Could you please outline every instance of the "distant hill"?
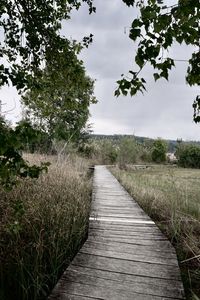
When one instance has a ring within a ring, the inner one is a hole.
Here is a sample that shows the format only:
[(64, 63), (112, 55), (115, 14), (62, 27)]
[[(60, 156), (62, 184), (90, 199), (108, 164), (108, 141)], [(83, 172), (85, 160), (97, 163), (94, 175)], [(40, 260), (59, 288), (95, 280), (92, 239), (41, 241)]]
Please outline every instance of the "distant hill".
[[(127, 137), (131, 138), (134, 135), (123, 135), (119, 134), (111, 135), (95, 134), (91, 134), (90, 136), (92, 139), (99, 140), (103, 140), (108, 139), (106, 140), (111, 140), (115, 143), (118, 143), (120, 139)], [(135, 140), (139, 143), (142, 144), (151, 145), (154, 141), (156, 139), (151, 138), (138, 136), (134, 136)], [(177, 140), (162, 139), (165, 140), (167, 142), (168, 146), (168, 152), (174, 153), (176, 149), (177, 143), (178, 143)], [(183, 143), (188, 144), (195, 144), (200, 146), (200, 141), (182, 141)]]

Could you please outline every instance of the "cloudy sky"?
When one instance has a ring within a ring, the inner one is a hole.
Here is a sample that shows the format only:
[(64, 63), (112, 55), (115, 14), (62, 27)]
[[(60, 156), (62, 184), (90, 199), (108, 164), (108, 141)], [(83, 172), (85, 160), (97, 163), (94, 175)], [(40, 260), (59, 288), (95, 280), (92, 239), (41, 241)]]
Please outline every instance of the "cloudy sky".
[[(192, 88), (185, 84), (185, 75), (187, 67), (187, 62), (178, 62), (169, 79), (169, 82), (162, 80), (155, 83), (152, 77), (152, 69), (148, 66), (144, 71), (143, 75), (147, 81), (147, 92), (132, 98), (128, 96), (116, 98), (114, 96), (114, 91), (117, 86), (116, 82), (122, 73), (126, 74), (131, 69), (135, 69), (134, 56), (137, 47), (128, 37), (128, 28), (137, 13), (135, 9), (129, 8), (120, 0), (95, 0), (95, 5), (97, 9), (96, 14), (89, 15), (86, 4), (79, 11), (72, 14), (71, 20), (64, 22), (61, 34), (72, 38), (80, 40), (85, 36), (91, 33), (94, 35), (94, 40), (88, 49), (82, 52), (81, 57), (84, 61), (87, 72), (93, 79), (96, 79), (95, 90), (95, 94), (98, 100), (98, 104), (92, 105), (90, 109), (91, 115), (89, 122), (93, 124), (93, 129), (94, 133), (109, 134), (133, 134), (141, 136), (169, 138), (172, 139), (181, 138), (189, 140), (200, 140), (200, 125), (196, 125), (192, 120), (193, 111), (192, 104), (195, 97), (199, 92), (197, 87)], [(16, 93), (9, 88), (5, 88), (0, 91), (0, 98), (9, 104), (3, 106), (3, 110), (15, 108), (7, 117), (15, 122), (19, 117), (20, 105)], [(170, 52), (171, 57), (178, 59), (188, 59), (191, 52), (190, 48), (176, 45)]]

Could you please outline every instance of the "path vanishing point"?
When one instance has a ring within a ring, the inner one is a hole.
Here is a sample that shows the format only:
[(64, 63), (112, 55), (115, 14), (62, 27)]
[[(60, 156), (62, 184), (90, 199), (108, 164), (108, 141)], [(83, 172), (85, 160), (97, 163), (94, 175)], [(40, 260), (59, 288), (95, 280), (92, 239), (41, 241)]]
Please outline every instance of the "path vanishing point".
[(93, 190), (93, 196), (89, 227), (88, 239), (58, 282), (48, 299), (51, 300), (89, 300), (93, 299), (124, 300), (132, 299), (137, 300), (185, 299), (179, 268), (175, 251), (169, 241), (161, 232), (152, 220), (145, 213), (108, 170), (105, 166), (96, 166), (94, 171)]

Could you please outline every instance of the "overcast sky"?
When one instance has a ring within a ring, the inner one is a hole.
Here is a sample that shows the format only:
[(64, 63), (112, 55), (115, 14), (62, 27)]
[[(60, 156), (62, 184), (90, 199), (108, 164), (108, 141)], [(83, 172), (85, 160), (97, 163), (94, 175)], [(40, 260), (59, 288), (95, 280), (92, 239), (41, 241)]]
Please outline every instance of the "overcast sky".
[[(148, 65), (143, 74), (148, 83), (147, 86), (147, 92), (143, 95), (141, 94), (135, 97), (124, 97), (114, 98), (114, 91), (117, 86), (116, 82), (122, 73), (126, 74), (131, 69), (135, 69), (134, 56), (136, 50), (136, 46), (129, 38), (128, 33), (128, 29), (133, 19), (137, 14), (136, 10), (132, 8), (128, 8), (121, 0), (95, 0), (95, 5), (97, 9), (96, 14), (89, 15), (86, 4), (77, 12), (73, 12), (71, 20), (64, 22), (61, 34), (80, 40), (85, 36), (91, 33), (94, 35), (94, 40), (88, 49), (83, 51), (81, 57), (84, 61), (87, 72), (93, 79), (96, 79), (95, 90), (95, 94), (98, 100), (98, 104), (92, 105), (90, 109), (91, 115), (89, 122), (93, 124), (93, 129), (94, 133), (103, 134), (134, 134), (140, 136), (169, 138), (172, 139), (181, 138), (189, 140), (200, 140), (200, 125), (196, 125), (192, 120), (193, 113), (192, 104), (196, 96), (199, 92), (197, 87), (192, 88), (185, 84), (185, 76), (187, 67), (187, 63), (183, 62), (177, 62), (176, 68), (170, 76), (169, 81), (161, 80), (155, 83), (152, 77), (152, 70)], [(19, 117), (20, 106), (16, 93), (9, 88), (5, 88), (0, 91), (0, 99), (10, 104), (2, 106), (4, 111), (16, 106), (15, 110), (7, 117), (15, 122)], [(181, 47), (177, 45), (170, 52), (171, 57), (179, 59), (188, 59), (192, 50), (185, 46)], [(173, 1), (167, 1), (171, 4)]]

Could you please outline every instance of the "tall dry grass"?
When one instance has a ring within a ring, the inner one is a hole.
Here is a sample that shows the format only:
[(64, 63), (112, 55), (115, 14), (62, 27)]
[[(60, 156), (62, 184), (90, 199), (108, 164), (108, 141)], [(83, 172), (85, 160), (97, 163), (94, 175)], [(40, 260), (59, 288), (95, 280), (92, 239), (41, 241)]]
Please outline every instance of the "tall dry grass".
[(200, 170), (186, 169), (164, 166), (152, 166), (146, 169), (134, 169), (120, 170), (118, 167), (110, 169), (113, 173), (127, 190), (137, 201), (140, 205), (165, 233), (176, 247), (182, 273), (185, 284), (187, 297), (189, 299), (195, 299), (195, 293), (200, 299)]
[(38, 180), (23, 180), (10, 192), (0, 189), (0, 271), (0, 300), (26, 300), (45, 299), (63, 271), (78, 249), (86, 236), (90, 206), (91, 184), (88, 174), (88, 162), (80, 158), (73, 156), (65, 160), (58, 162), (56, 157), (47, 157), (36, 155), (30, 155), (26, 157), (32, 163), (44, 161), (50, 161), (51, 165), (47, 174), (42, 174)]

